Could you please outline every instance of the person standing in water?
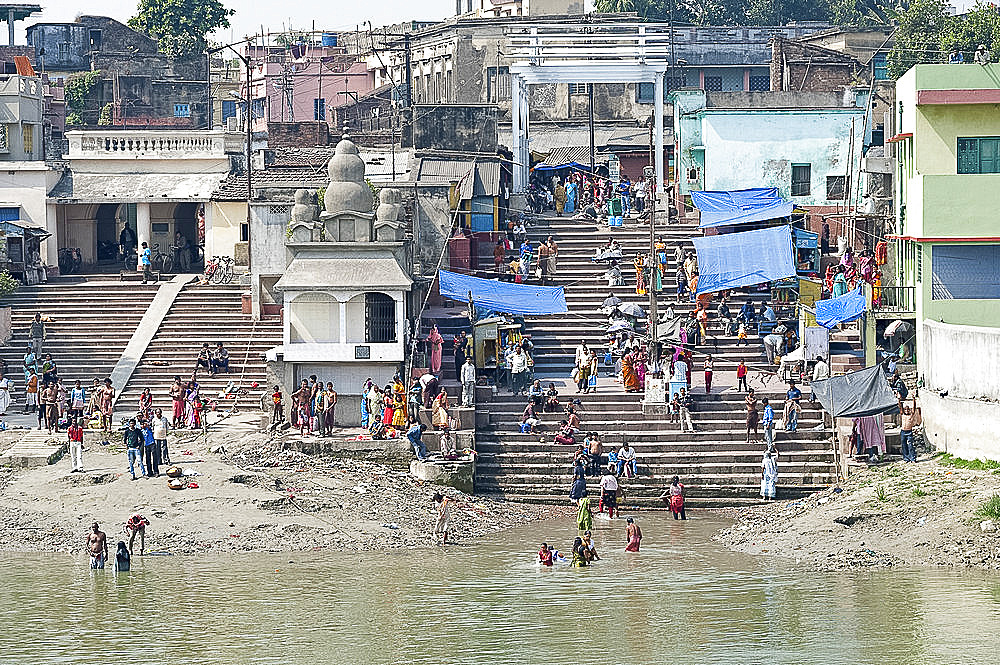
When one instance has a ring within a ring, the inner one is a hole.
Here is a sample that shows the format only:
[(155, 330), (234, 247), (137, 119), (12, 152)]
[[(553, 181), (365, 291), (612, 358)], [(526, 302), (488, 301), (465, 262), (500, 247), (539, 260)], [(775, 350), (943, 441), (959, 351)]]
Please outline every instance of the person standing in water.
[(538, 555), (540, 565), (552, 567), (553, 563), (553, 554), (546, 543), (542, 542)]
[(447, 539), (450, 522), (450, 510), (449, 499), (439, 492), (434, 494), (433, 498), (437, 512), (437, 520), (434, 529), (435, 540), (439, 541), (441, 545), (447, 544)]
[(626, 534), (627, 544), (625, 550), (638, 553), (642, 536), (640, 527), (634, 522), (633, 518), (627, 518)]
[(108, 550), (106, 534), (100, 530), (97, 522), (92, 523), (92, 530), (87, 539), (87, 549), (89, 553), (91, 569), (104, 569), (108, 554)]
[(585, 567), (589, 564), (585, 555), (583, 541), (581, 537), (577, 537), (574, 541), (572, 549), (572, 559), (571, 566), (576, 567)]
[(679, 519), (686, 520), (684, 505), (683, 485), (679, 483), (679, 477), (675, 475), (672, 479), (670, 485), (661, 497), (667, 504), (675, 520)]

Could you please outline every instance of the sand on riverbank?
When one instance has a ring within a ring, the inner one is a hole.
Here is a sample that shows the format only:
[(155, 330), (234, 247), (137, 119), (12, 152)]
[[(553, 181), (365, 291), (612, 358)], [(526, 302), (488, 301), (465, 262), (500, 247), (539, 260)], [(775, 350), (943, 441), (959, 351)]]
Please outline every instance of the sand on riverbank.
[[(91, 523), (96, 520), (108, 535), (112, 550), (117, 540), (127, 540), (121, 530), (129, 515), (139, 512), (148, 518), (146, 550), (176, 553), (327, 550), (361, 551), (398, 549), (433, 545), (431, 533), (437, 515), (430, 497), (440, 489), (453, 499), (451, 541), (466, 542), (491, 532), (535, 520), (570, 514), (569, 508), (528, 505), (472, 496), (415, 480), (400, 463), (392, 465), (358, 456), (309, 456), (290, 449), (289, 439), (269, 439), (268, 435), (229, 431), (200, 436), (183, 433), (170, 437), (171, 462), (198, 474), (187, 478), (199, 485), (198, 489), (168, 490), (166, 477), (131, 480), (125, 453), (121, 446), (101, 446), (88, 435), (84, 457), (85, 473), (71, 473), (68, 455), (54, 465), (28, 469), (0, 468), (0, 551), (81, 551)], [(226, 446), (225, 453), (209, 452), (220, 445)], [(7, 446), (16, 437), (6, 436)]]
[(735, 525), (717, 533), (715, 538), (735, 551), (783, 557), (817, 569), (843, 569), (892, 566), (953, 566), (1000, 570), (1000, 531), (982, 531), (981, 523), (986, 519), (975, 514), (985, 501), (1000, 492), (1000, 473), (960, 469), (930, 459), (911, 464), (898, 462), (862, 470), (840, 486), (841, 492), (831, 488), (797, 501), (780, 501), (737, 511)]

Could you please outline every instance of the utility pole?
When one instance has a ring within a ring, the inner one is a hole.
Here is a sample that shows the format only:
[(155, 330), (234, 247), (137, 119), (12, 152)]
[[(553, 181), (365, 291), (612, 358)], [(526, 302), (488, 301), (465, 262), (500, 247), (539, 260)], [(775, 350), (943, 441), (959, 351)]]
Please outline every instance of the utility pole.
[(650, 252), (650, 260), (649, 269), (650, 281), (648, 291), (649, 300), (648, 309), (648, 330), (650, 337), (650, 357), (651, 363), (656, 363), (659, 357), (657, 328), (658, 322), (658, 316), (655, 285), (655, 273), (658, 263), (655, 248), (655, 227), (656, 209), (655, 166), (648, 166), (643, 169), (647, 184), (647, 200), (650, 204), (649, 232)]
[(593, 83), (588, 83), (589, 111), (589, 135), (590, 157), (590, 171), (592, 178), (595, 173), (595, 138), (594, 115), (594, 94)]
[(409, 33), (404, 33), (405, 64), (405, 80), (406, 84), (405, 103), (406, 108), (412, 107), (412, 74), (411, 51), (411, 37)]

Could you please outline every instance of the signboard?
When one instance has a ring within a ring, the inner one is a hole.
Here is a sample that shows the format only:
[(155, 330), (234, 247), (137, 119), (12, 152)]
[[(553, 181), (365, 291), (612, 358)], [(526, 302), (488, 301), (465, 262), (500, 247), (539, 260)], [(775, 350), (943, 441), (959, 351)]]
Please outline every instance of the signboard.
[(355, 346), (355, 359), (371, 359), (371, 351), (370, 346)]
[(609, 158), (608, 167), (609, 165), (609, 176), (610, 180), (617, 184), (620, 180), (620, 161), (616, 155), (612, 154)]
[(651, 403), (662, 404), (666, 402), (666, 388), (664, 379), (646, 377), (645, 388), (644, 403)]

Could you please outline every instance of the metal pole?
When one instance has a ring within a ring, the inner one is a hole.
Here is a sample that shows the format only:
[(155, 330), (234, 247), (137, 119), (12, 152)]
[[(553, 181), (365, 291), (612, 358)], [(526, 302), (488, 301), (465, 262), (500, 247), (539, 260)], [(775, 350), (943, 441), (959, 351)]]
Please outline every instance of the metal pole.
[[(253, 190), (252, 179), (252, 111), (251, 78), (252, 71), (250, 58), (243, 56), (243, 60), (246, 68), (247, 82), (246, 105), (246, 134), (247, 208), (246, 213), (247, 235), (247, 259), (248, 271), (252, 275), (252, 259), (251, 224), (252, 220), (251, 203)], [(254, 287), (251, 283), (251, 292)]]
[(649, 300), (648, 325), (651, 340), (649, 349), (651, 362), (655, 363), (658, 359), (657, 346), (658, 342), (657, 331), (658, 317), (655, 284), (655, 272), (657, 264), (657, 259), (655, 249), (655, 230), (656, 198), (654, 186), (655, 182), (655, 175), (647, 180), (647, 199), (650, 203), (649, 234), (650, 242), (650, 283), (648, 291)]
[(405, 64), (406, 69), (405, 76), (406, 85), (405, 106), (410, 109), (412, 103), (412, 74), (411, 51), (411, 42), (410, 33), (404, 34)]
[(594, 96), (593, 83), (588, 83), (589, 109), (589, 136), (590, 158), (590, 171), (592, 178), (595, 173), (595, 138), (594, 115)]

